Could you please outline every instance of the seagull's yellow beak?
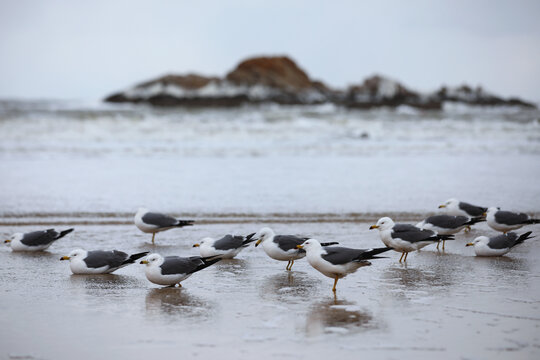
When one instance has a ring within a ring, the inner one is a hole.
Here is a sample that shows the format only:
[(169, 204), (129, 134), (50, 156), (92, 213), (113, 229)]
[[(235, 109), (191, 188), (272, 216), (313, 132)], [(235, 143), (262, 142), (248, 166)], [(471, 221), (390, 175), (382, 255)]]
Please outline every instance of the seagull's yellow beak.
[(200, 244), (197, 243), (192, 246), (194, 247), (200, 247)]
[(68, 256), (64, 256), (59, 259), (61, 260), (70, 260), (70, 257)]
[(150, 263), (146, 260), (142, 260), (141, 262), (140, 260), (140, 264), (146, 264)]
[(4, 242), (5, 244), (6, 242), (6, 244), (11, 242), (11, 240), (10, 239), (6, 239)]
[(438, 208), (444, 208), (447, 206), (443, 204), (444, 205), (439, 205)]
[(371, 226), (370, 226), (369, 230), (370, 228), (370, 230), (379, 228), (379, 226), (377, 225), (373, 225)]
[(260, 239), (256, 241), (255, 246), (256, 247), (263, 241)]
[(299, 249), (303, 249), (303, 245), (297, 245), (296, 248)]
[(468, 243), (467, 242), (466, 247), (470, 246), (474, 246), (474, 244), (472, 243)]

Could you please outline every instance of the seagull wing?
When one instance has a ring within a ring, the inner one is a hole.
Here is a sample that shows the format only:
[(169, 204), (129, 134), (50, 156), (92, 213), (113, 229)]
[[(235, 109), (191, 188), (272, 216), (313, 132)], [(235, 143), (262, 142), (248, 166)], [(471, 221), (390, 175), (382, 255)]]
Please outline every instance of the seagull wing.
[(84, 260), (88, 268), (100, 268), (104, 266), (109, 266), (109, 268), (115, 268), (121, 266), (130, 256), (124, 252), (115, 250), (111, 251), (96, 250), (94, 251), (89, 251), (86, 258)]
[(392, 238), (398, 238), (411, 243), (419, 242), (424, 241), (437, 241), (435, 232), (430, 230), (420, 229), (412, 225), (406, 224), (397, 224), (392, 228), (392, 232), (391, 234)]
[(528, 214), (522, 213), (515, 213), (508, 211), (497, 211), (495, 214), (495, 221), (500, 224), (511, 225), (517, 225), (525, 223), (529, 218)]
[(284, 251), (295, 250), (301, 250), (296, 248), (298, 246), (296, 245), (301, 245), (305, 240), (305, 239), (297, 236), (291, 235), (276, 235), (273, 240), (279, 247), (281, 249)]
[(459, 208), (464, 211), (468, 214), (472, 216), (482, 216), (487, 210), (487, 208), (482, 207), (474, 205), (464, 202), (460, 202), (459, 204)]
[(236, 249), (242, 246), (243, 245), (244, 237), (242, 236), (234, 236), (229, 234), (220, 239), (215, 241), (213, 247), (217, 250), (227, 250)]
[(47, 245), (55, 240), (58, 233), (53, 229), (49, 229), (45, 231), (36, 231), (24, 234), (23, 238), (21, 241), (24, 245), (31, 246)]
[(156, 226), (160, 228), (171, 227), (176, 226), (179, 222), (178, 220), (170, 216), (164, 214), (158, 213), (148, 212), (142, 216), (142, 220), (144, 223)]

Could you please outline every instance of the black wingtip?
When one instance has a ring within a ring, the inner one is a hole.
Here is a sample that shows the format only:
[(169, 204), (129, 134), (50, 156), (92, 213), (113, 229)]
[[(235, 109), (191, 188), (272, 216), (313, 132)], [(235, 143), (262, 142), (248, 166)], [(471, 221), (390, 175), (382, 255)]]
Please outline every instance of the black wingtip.
[(479, 222), (481, 222), (486, 221), (485, 217), (481, 216), (477, 216), (479, 217), (474, 217), (469, 220), (468, 222), (464, 223), (464, 225), (473, 225)]
[(252, 233), (245, 236), (245, 240), (241, 243), (244, 245), (248, 244), (256, 240), (257, 239), (253, 239), (253, 236), (257, 233)]
[(338, 242), (326, 242), (324, 243), (320, 243), (321, 246), (326, 246), (337, 245), (340, 243)]
[(374, 259), (383, 258), (385, 257), (376, 257), (375, 255), (388, 251), (393, 249), (389, 247), (383, 247), (381, 248), (377, 248), (371, 249), (362, 253), (359, 257), (358, 259), (361, 260)]
[(178, 227), (191, 226), (196, 222), (193, 220), (178, 220), (179, 222), (176, 226)]
[(455, 236), (453, 235), (437, 235), (436, 238), (436, 240), (442, 240), (446, 241), (451, 240), (455, 240)]
[(75, 230), (73, 229), (75, 228), (71, 228), (60, 232), (57, 238), (55, 239), (57, 240), (65, 236)]

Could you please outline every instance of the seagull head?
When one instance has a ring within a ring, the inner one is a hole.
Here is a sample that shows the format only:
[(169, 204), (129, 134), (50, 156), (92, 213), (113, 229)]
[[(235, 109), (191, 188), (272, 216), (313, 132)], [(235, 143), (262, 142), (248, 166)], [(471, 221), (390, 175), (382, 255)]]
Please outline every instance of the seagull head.
[(82, 249), (75, 249), (69, 253), (69, 255), (61, 257), (60, 260), (69, 260), (81, 258), (81, 259), (85, 257), (87, 255), (87, 251)]
[(496, 207), (492, 206), (491, 208), (490, 206), (486, 212), (486, 215), (493, 214), (494, 214), (501, 209), (499, 208), (501, 207)]
[(10, 244), (15, 241), (21, 241), (24, 235), (23, 233), (15, 233), (8, 239), (4, 240), (5, 245), (6, 244)]
[(308, 239), (300, 245), (295, 246), (299, 249), (303, 249), (307, 251), (314, 250), (322, 248), (322, 247), (319, 241), (315, 239)]
[(203, 245), (208, 244), (208, 245), (212, 244), (213, 239), (209, 237), (206, 237), (199, 241), (199, 243), (194, 244), (193, 247), (199, 247)]
[(158, 266), (162, 264), (164, 260), (164, 259), (160, 254), (154, 253), (153, 254), (149, 254), (144, 260), (140, 261), (140, 264), (145, 264), (148, 266)]
[(262, 242), (273, 237), (275, 235), (272, 229), (268, 228), (269, 227), (265, 227), (261, 229), (254, 235), (253, 235), (252, 239), (256, 239), (255, 247), (256, 245), (256, 247)]
[(371, 226), (370, 229), (378, 229), (381, 231), (391, 229), (394, 225), (394, 223), (392, 219), (388, 217), (383, 217), (378, 220), (376, 224)]
[(489, 238), (486, 236), (479, 236), (474, 239), (473, 242), (467, 243), (466, 246), (474, 246), (477, 244), (486, 244), (489, 242)]
[(454, 198), (450, 198), (452, 199), (448, 199), (444, 204), (439, 205), (439, 208), (444, 208), (450, 211), (455, 210), (459, 210), (459, 200), (458, 200)]

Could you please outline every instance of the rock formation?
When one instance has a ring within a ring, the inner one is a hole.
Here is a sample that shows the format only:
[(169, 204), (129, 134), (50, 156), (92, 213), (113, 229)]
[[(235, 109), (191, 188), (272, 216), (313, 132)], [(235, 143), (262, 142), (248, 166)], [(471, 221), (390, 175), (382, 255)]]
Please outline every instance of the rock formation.
[(473, 105), (516, 105), (535, 108), (534, 104), (518, 99), (504, 99), (485, 92), (482, 88), (473, 89), (467, 86), (452, 88), (443, 87), (434, 93), (419, 93), (408, 88), (396, 81), (380, 76), (373, 76), (366, 79), (362, 84), (351, 86), (346, 91), (331, 89), (322, 82), (313, 80), (290, 58), (282, 56), (274, 57), (256, 57), (245, 60), (223, 78), (202, 76), (194, 74), (180, 75), (168, 75), (139, 84), (132, 88), (108, 96), (104, 101), (117, 102), (147, 103), (158, 106), (220, 106), (224, 107), (248, 104), (272, 103), (297, 105), (331, 103), (351, 108), (366, 109), (385, 106), (390, 107), (405, 105), (423, 109), (441, 109), (443, 102), (458, 102)]

